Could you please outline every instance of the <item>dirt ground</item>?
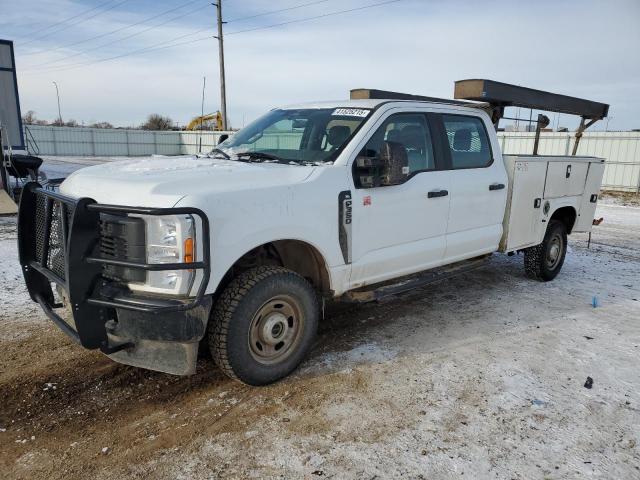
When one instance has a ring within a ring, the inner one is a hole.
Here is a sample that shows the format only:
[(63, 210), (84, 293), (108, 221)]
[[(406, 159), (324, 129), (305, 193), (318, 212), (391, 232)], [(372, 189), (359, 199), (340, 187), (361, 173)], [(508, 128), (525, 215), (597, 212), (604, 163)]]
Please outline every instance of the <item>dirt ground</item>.
[(640, 193), (631, 192), (605, 191), (600, 195), (605, 202), (624, 206), (629, 206), (640, 207)]
[[(553, 283), (537, 283), (524, 278), (521, 257), (494, 256), (486, 267), (380, 304), (330, 308), (311, 356), (292, 377), (266, 388), (251, 388), (227, 379), (206, 358), (200, 361), (196, 376), (176, 377), (115, 364), (101, 354), (78, 347), (53, 326), (26, 296), (17, 262), (14, 219), (0, 218), (0, 477), (32, 479), (131, 478), (186, 479), (245, 478), (443, 478), (558, 479), (581, 478), (630, 479), (640, 477), (640, 207), (600, 204), (597, 215), (606, 218), (595, 230), (590, 250), (585, 235), (572, 236), (564, 270)], [(593, 388), (585, 388), (586, 377), (593, 378)]]

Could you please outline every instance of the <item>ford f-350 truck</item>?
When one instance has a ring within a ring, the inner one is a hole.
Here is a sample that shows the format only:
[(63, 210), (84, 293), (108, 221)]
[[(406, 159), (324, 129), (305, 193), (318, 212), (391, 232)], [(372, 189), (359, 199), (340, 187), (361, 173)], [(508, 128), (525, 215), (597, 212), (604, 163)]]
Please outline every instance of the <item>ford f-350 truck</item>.
[(502, 155), (495, 129), (507, 106), (517, 105), (581, 115), (582, 121), (575, 144), (586, 126), (607, 114), (608, 105), (482, 80), (456, 83), (456, 96), (477, 101), (444, 100), (373, 90), (353, 90), (351, 100), (300, 105), (274, 109), (219, 144), (210, 154), (120, 161), (82, 169), (69, 176), (55, 192), (30, 182), (22, 193), (18, 225), (20, 259), (30, 296), (63, 331), (86, 348), (99, 349), (115, 361), (174, 374), (193, 374), (200, 345), (207, 347), (223, 373), (248, 384), (264, 385), (286, 376), (302, 361), (313, 342), (324, 300), (369, 301), (474, 267), (494, 252), (524, 252), (525, 273), (534, 279), (549, 281), (559, 273), (566, 255), (568, 234), (590, 231), (604, 168), (603, 159), (577, 156)]

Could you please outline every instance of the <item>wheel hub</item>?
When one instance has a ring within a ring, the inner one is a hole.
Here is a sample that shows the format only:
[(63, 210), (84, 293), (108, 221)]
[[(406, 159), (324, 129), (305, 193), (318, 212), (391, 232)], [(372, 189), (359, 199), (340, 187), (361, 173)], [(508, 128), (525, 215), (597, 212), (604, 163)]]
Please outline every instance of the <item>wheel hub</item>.
[(554, 235), (549, 241), (549, 245), (547, 249), (546, 260), (547, 267), (552, 270), (557, 266), (560, 260), (562, 254), (563, 248), (563, 241), (562, 237), (558, 235)]
[(276, 345), (285, 334), (288, 328), (287, 319), (282, 313), (273, 313), (266, 318), (261, 332), (261, 336), (265, 343), (272, 345)]
[(279, 296), (271, 299), (263, 304), (253, 317), (248, 338), (251, 355), (259, 362), (265, 364), (274, 364), (282, 361), (293, 353), (300, 342), (304, 319), (301, 313), (301, 308), (296, 300), (289, 296)]

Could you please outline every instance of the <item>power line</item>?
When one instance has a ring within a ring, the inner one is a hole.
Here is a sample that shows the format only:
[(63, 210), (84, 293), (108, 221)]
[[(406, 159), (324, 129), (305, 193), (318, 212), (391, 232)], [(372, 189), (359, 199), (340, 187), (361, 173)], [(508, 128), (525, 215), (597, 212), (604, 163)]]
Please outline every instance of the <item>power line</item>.
[[(208, 36), (182, 42), (174, 43), (169, 45), (157, 47), (158, 46), (149, 47), (119, 55), (98, 60), (82, 64), (77, 64), (71, 67), (61, 68), (57, 70), (51, 70), (51, 72), (55, 72), (65, 70), (69, 70), (86, 66), (102, 63), (133, 55), (160, 50), (200, 42), (207, 40), (214, 39), (215, 37), (209, 34)], [(34, 75), (41, 72), (32, 72), (31, 74), (27, 73), (26, 75)]]
[[(214, 38), (216, 36), (210, 35), (193, 40), (192, 40), (161, 46), (167, 43), (200, 33), (204, 31), (211, 31), (210, 27), (209, 27), (162, 42), (153, 45), (129, 52), (106, 58), (73, 64), (55, 67), (45, 70), (50, 73), (61, 71), (69, 70), (81, 67), (105, 62), (141, 53), (149, 52), (198, 42)], [(38, 71), (32, 71), (31, 75), (42, 72)]]
[[(158, 24), (149, 27), (120, 38), (92, 47), (58, 59), (48, 61), (40, 64), (30, 66), (26, 69), (33, 69), (52, 64), (61, 62), (68, 59), (115, 44), (142, 34), (154, 29), (172, 22), (176, 20), (193, 14), (210, 6), (210, 4), (208, 4), (196, 9), (171, 18)], [(207, 28), (188, 34), (187, 36), (210, 30), (208, 26)], [(59, 65), (56, 67), (61, 67), (65, 65)], [(166, 43), (167, 42), (162, 42), (159, 44)]]
[(390, 0), (386, 1), (354, 8), (314, 16), (301, 19), (297, 19), (279, 23), (266, 26), (252, 28), (226, 33), (226, 36), (244, 33), (273, 28), (290, 24), (314, 20), (316, 19), (323, 18), (340, 14), (352, 12), (399, 2), (404, 0)]
[(153, 51), (165, 49), (183, 45), (195, 43), (215, 38), (213, 35), (209, 35), (207, 36), (192, 40), (181, 42), (159, 47), (151, 46), (153, 47), (148, 47), (131, 52), (95, 61), (90, 63), (100, 63), (113, 60), (135, 54), (140, 53), (147, 51)]
[[(27, 42), (20, 44), (22, 46), (27, 45), (43, 38), (49, 37), (51, 35), (65, 28), (76, 25), (82, 22), (89, 20), (107, 12), (128, 1), (129, 0), (120, 0), (120, 1), (103, 10), (101, 10), (90, 16), (85, 18), (82, 18), (75, 22), (69, 25), (65, 25), (59, 28), (44, 34), (36, 37), (32, 39)], [(65, 24), (66, 22), (60, 22)]]
[(82, 12), (73, 16), (57, 22), (50, 25), (33, 31), (28, 35), (23, 38), (27, 38), (33, 35), (49, 29), (56, 26), (84, 15), (102, 7), (108, 4), (113, 2), (115, 0), (109, 0), (92, 8), (88, 10)]
[[(206, 7), (206, 6), (193, 11), (183, 14), (148, 28), (127, 36), (84, 50), (57, 59), (34, 65), (28, 66), (26, 70), (37, 68), (61, 62), (89, 52), (94, 51), (137, 36), (176, 20), (192, 14)], [(54, 51), (83, 43), (115, 33), (146, 22), (201, 0), (193, 0), (174, 8), (130, 25), (125, 26), (115, 30), (83, 40), (61, 46), (47, 52)], [(227, 23), (243, 21), (249, 19), (301, 8), (327, 2), (332, 0), (318, 0), (306, 3), (282, 9), (265, 12), (260, 14), (228, 20)], [(42, 50), (38, 52), (28, 53), (23, 55), (32, 55), (44, 52), (46, 50)]]
[(238, 18), (233, 18), (227, 21), (227, 23), (237, 22), (255, 18), (283, 12), (297, 9), (322, 3), (325, 3), (332, 0), (318, 0), (320, 1), (315, 1), (286, 8), (262, 13), (254, 15)]
[[(44, 49), (33, 52), (24, 53), (22, 56), (36, 55), (45, 52), (49, 53), (55, 51), (84, 43), (111, 35), (138, 25), (143, 24), (151, 20), (153, 20), (166, 14), (180, 9), (194, 3), (202, 1), (203, 0), (191, 0), (178, 6), (131, 24), (129, 24), (111, 31), (107, 32), (82, 40), (70, 43), (51, 49)], [(187, 14), (195, 13), (195, 11), (192, 11)]]
[[(210, 31), (210, 28), (206, 28), (187, 34), (137, 50), (106, 58), (82, 63), (57, 66), (47, 70), (49, 72), (57, 72), (81, 67), (118, 59), (142, 53), (154, 51), (202, 41), (215, 37), (211, 35), (197, 39), (163, 46), (161, 45), (206, 31)], [(260, 30), (273, 28), (294, 23), (304, 22), (336, 15), (358, 11), (399, 2), (404, 0), (389, 0), (350, 9), (342, 10), (300, 19), (292, 20), (266, 26), (253, 28), (226, 33), (225, 35), (230, 35), (246, 33)], [(38, 71), (33, 73), (42, 73)]]

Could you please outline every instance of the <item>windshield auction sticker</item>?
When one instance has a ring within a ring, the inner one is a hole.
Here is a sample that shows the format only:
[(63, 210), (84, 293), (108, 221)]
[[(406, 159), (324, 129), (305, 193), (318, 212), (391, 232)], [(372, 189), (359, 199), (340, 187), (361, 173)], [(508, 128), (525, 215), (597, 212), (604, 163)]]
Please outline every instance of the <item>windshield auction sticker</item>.
[(347, 116), (362, 117), (366, 117), (371, 111), (367, 109), (345, 108), (338, 108), (333, 111), (332, 116)]

